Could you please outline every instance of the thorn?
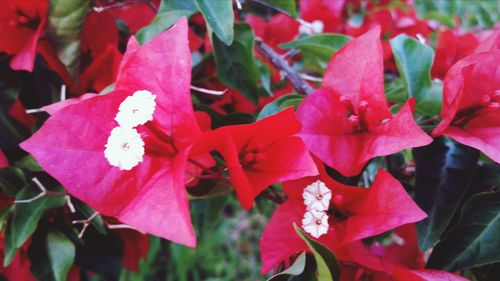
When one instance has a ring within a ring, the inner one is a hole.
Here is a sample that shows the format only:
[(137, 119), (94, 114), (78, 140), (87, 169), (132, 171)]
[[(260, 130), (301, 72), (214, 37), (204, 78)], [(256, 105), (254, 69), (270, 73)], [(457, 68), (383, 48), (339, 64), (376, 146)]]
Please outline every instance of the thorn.
[(106, 224), (109, 229), (131, 229), (139, 232), (143, 234), (147, 234), (146, 233), (142, 231), (137, 229), (134, 227), (124, 224)]
[(314, 76), (309, 75), (305, 73), (301, 73), (300, 76), (303, 79), (308, 81), (317, 82), (321, 82), (323, 81), (322, 78)]
[(66, 202), (66, 203), (71, 213), (75, 213), (76, 211), (76, 210), (71, 200), (71, 197), (68, 195), (65, 196)]
[(24, 111), (28, 114), (32, 114), (37, 113), (44, 112), (44, 109), (42, 108), (39, 108), (35, 109), (28, 109)]
[(235, 0), (236, 5), (238, 10), (242, 10), (242, 5), (240, 1), (241, 0)]
[(311, 23), (301, 18), (297, 18), (296, 21), (299, 22), (299, 23), (307, 28), (312, 29), (314, 28), (314, 25)]
[(226, 89), (222, 91), (211, 90), (198, 87), (192, 85), (189, 87), (193, 90), (204, 93), (214, 95), (222, 95), (229, 89)]
[(35, 177), (31, 179), (35, 184), (41, 191), (39, 194), (29, 199), (15, 200), (14, 202), (15, 204), (26, 203), (30, 203), (35, 201), (43, 197), (47, 194), (47, 192), (46, 188), (42, 185), (36, 177)]
[(60, 101), (62, 101), (66, 100), (66, 85), (64, 84), (61, 85), (60, 97)]

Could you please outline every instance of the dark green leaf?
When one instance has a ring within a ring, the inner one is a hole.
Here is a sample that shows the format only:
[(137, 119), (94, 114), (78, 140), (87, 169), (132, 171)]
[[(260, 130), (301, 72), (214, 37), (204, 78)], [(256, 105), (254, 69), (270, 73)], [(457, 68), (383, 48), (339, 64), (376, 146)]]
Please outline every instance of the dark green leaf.
[(172, 11), (168, 11), (157, 14), (150, 24), (144, 27), (137, 32), (136, 38), (140, 44), (144, 44), (151, 40), (157, 35), (169, 28), (177, 22), (180, 18), (184, 16), (188, 16), (192, 15), (196, 11), (186, 10), (174, 10)]
[(12, 166), (10, 167), (0, 169), (0, 186), (4, 194), (10, 197), (15, 197), (18, 192), (26, 185), (26, 182), (24, 173), (21, 169)]
[(205, 20), (210, 28), (225, 45), (231, 45), (233, 41), (234, 37), (235, 30), (233, 30), (234, 18), (231, 0), (196, 0), (196, 4), (199, 10), (202, 14)]
[[(19, 203), (15, 204), (12, 210), (12, 216), (6, 231), (6, 238), (5, 249), (6, 257), (3, 264), (6, 265), (10, 263), (16, 250), (20, 248), (33, 233), (36, 229), (38, 222), (43, 214), (46, 210), (62, 206), (65, 204), (65, 198), (61, 196), (45, 196), (29, 203)], [(34, 184), (30, 183), (21, 190), (16, 197), (16, 200), (30, 199), (40, 194), (40, 190), (36, 188)]]
[(48, 233), (47, 238), (47, 245), (48, 257), (50, 261), (50, 264), (55, 281), (64, 281), (67, 279), (67, 275), (74, 261), (75, 257), (75, 245), (62, 233), (58, 231), (53, 231)]
[(297, 12), (295, 0), (264, 0), (267, 4), (287, 13), (292, 17), (296, 17), (297, 16)]
[(15, 120), (11, 117), (9, 115), (6, 111), (0, 109), (0, 131), (2, 132), (0, 135), (0, 148), (12, 148), (17, 147), (18, 144), (29, 136), (29, 131), (21, 124)]
[(255, 118), (252, 115), (244, 113), (234, 112), (224, 115), (218, 113), (214, 109), (207, 105), (199, 105), (196, 109), (201, 110), (209, 114), (211, 118), (211, 124), (213, 129), (224, 126), (231, 125), (247, 124), (255, 122)]
[(228, 46), (214, 35), (213, 38), (213, 43), (217, 75), (223, 83), (241, 92), (251, 101), (256, 104), (258, 100), (257, 81), (258, 74), (255, 61), (253, 54), (254, 36), (252, 30), (248, 24), (235, 24), (236, 35), (232, 44)]
[(56, 49), (59, 58), (67, 67), (70, 74), (74, 77), (79, 73), (80, 61), (80, 35), (87, 12), (90, 4), (89, 0), (74, 1), (60, 0), (50, 0), (48, 19), (48, 35), (49, 39)]
[(318, 272), (318, 281), (330, 281), (339, 280), (340, 266), (334, 254), (330, 250), (320, 243), (316, 241), (311, 239), (294, 223), (294, 228), (297, 233), (304, 241), (308, 246), (315, 258), (317, 266)]
[(431, 47), (420, 43), (420, 42), (403, 34), (398, 36), (390, 41), (391, 45), (399, 71), (402, 77), (405, 82), (405, 86), (409, 97), (414, 97), (416, 100), (416, 110), (424, 114), (431, 116), (437, 115), (440, 110), (442, 101), (441, 94), (438, 84), (433, 90), (430, 75), (430, 70), (434, 57), (434, 52)]
[(289, 94), (280, 97), (264, 106), (264, 107), (258, 115), (256, 120), (259, 120), (279, 112), (280, 111), (292, 105), (296, 108), (297, 105), (303, 100), (303, 96), (296, 94)]
[(473, 178), (477, 161), (480, 153), (474, 149), (455, 142), (447, 138), (442, 137), (436, 139), (430, 145), (413, 149), (416, 170), (415, 189), (415, 202), (430, 216), (424, 220), (417, 223), (417, 229), (420, 248), (424, 251), (433, 246), (438, 240), (450, 222), (466, 191)]
[(38, 163), (32, 156), (29, 155), (16, 162), (16, 166), (32, 171), (36, 172), (40, 172), (43, 171), (43, 170)]
[(431, 268), (445, 269), (451, 271), (455, 271), (466, 268), (478, 266), (500, 261), (500, 191), (488, 192), (478, 194), (472, 197), (466, 202), (456, 225), (443, 240), (436, 245), (429, 259), (427, 266)]

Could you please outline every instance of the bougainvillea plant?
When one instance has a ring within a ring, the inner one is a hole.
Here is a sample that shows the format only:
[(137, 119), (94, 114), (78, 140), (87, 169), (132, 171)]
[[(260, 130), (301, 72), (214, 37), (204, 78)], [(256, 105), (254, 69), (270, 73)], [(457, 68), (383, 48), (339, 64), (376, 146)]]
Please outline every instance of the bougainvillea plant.
[(78, 281), (83, 280), (268, 280), (371, 281), (498, 280), (500, 267), (500, 8), (497, 1), (347, 0), (0, 0), (0, 258), (0, 280)]

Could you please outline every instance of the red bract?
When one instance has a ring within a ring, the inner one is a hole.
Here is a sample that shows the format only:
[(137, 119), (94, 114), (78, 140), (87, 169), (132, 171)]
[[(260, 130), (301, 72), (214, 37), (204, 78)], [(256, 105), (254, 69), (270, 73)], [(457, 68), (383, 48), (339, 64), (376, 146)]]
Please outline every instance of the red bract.
[(134, 271), (138, 271), (139, 267), (140, 260), (146, 258), (148, 252), (149, 246), (149, 236), (138, 232), (134, 230), (124, 229), (117, 229), (116, 232), (120, 235), (123, 240), (124, 249), (123, 250), (123, 266), (128, 269)]
[(395, 72), (397, 68), (393, 57), (391, 45), (389, 40), (400, 34), (405, 34), (409, 36), (415, 37), (418, 35), (427, 38), (431, 31), (426, 22), (418, 19), (415, 12), (411, 7), (407, 7), (408, 11), (404, 11), (401, 9), (388, 10), (384, 8), (382, 10), (374, 8), (365, 18), (363, 25), (359, 27), (355, 27), (350, 25), (346, 25), (346, 35), (358, 36), (376, 26), (381, 26), (381, 30), (384, 61), (384, 65), (385, 69)]
[(412, 200), (398, 181), (389, 174), (383, 170), (379, 170), (376, 179), (370, 188), (357, 187), (340, 184), (329, 177), (324, 169), (319, 166), (320, 175), (284, 183), (283, 188), (288, 197), (287, 201), (278, 207), (265, 229), (261, 241), (262, 272), (264, 273), (285, 259), (296, 253), (307, 250), (307, 246), (295, 232), (293, 224), (302, 225), (301, 221), (306, 211), (303, 195), (305, 188), (318, 180), (322, 181), (331, 192), (330, 208), (326, 212), (329, 217), (329, 228), (327, 233), (319, 237), (319, 241), (335, 253), (340, 260), (353, 259), (346, 248), (348, 243), (379, 234), (404, 224), (418, 221), (424, 219), (426, 215)]
[(300, 178), (317, 174), (317, 170), (311, 157), (300, 138), (293, 136), (301, 127), (295, 116), (292, 107), (284, 111), (251, 124), (227, 126), (204, 133), (192, 148), (191, 155), (198, 155), (215, 149), (224, 157), (230, 176), (230, 180), (236, 191), (239, 200), (243, 208), (250, 209), (256, 196), (273, 183)]
[[(187, 38), (187, 22), (184, 17), (180, 22), (148, 43), (140, 47), (134, 38), (130, 40), (122, 62), (116, 83), (116, 91), (103, 96), (96, 96), (63, 108), (52, 115), (37, 133), (21, 144), (22, 148), (30, 152), (45, 170), (63, 184), (69, 193), (85, 202), (102, 214), (113, 217), (142, 231), (190, 246), (197, 244), (190, 220), (189, 207), (184, 183), (187, 156), (186, 149), (201, 134), (194, 115), (190, 98), (191, 58)], [(122, 102), (137, 90), (148, 90), (156, 95), (156, 109), (153, 116), (153, 120), (138, 128), (144, 143), (145, 151), (142, 162), (128, 171), (111, 166), (104, 155), (105, 146), (110, 133), (118, 124), (114, 119)]]
[(101, 12), (90, 12), (86, 15), (81, 38), (82, 44), (81, 49), (84, 54), (90, 57), (96, 57), (103, 52), (104, 52), (109, 45), (117, 46), (119, 41), (119, 32), (113, 16), (109, 10)]
[(346, 266), (342, 268), (340, 281), (352, 281), (369, 279), (374, 280), (401, 281), (433, 281), (437, 280), (458, 281), (463, 281), (467, 279), (448, 272), (436, 270), (424, 270), (425, 263), (423, 256), (418, 246), (416, 230), (414, 224), (407, 224), (396, 229), (391, 235), (391, 240), (389, 245), (384, 246), (377, 242), (372, 243), (368, 249), (363, 243), (355, 244), (350, 244), (348, 248), (352, 258), (350, 267)]
[(344, 26), (343, 25), (342, 12), (345, 6), (345, 0), (329, 1), (331, 0), (317, 0), (313, 1), (307, 0), (300, 0), (300, 14), (301, 18), (309, 22), (314, 25), (318, 25), (323, 28), (315, 31), (334, 33), (338, 32), (342, 30)]
[(8, 160), (2, 151), (1, 149), (0, 152), (0, 168), (5, 168), (9, 166)]
[[(32, 274), (30, 269), (31, 263), (28, 257), (28, 247), (32, 239), (30, 239), (18, 250), (15, 256), (9, 266), (5, 267), (2, 265), (0, 265), (0, 274), (8, 280), (12, 280), (35, 281), (36, 279)], [(4, 235), (2, 232), (0, 239), (0, 260), (4, 261), (5, 256), (4, 245)]]
[(79, 87), (83, 92), (87, 91), (92, 90), (99, 92), (101, 91), (111, 84), (116, 79), (118, 72), (121, 60), (122, 60), (122, 55), (119, 51), (116, 46), (108, 45), (106, 49), (93, 59), (90, 65), (86, 66), (81, 74), (80, 79), (80, 83)]
[(246, 22), (251, 26), (254, 31), (256, 36), (261, 38), (265, 42), (275, 50), (280, 53), (285, 52), (278, 47), (282, 43), (288, 42), (293, 40), (297, 36), (299, 28), (299, 24), (296, 20), (286, 15), (282, 14), (278, 14), (271, 17), (267, 21), (260, 17), (250, 15), (245, 18)]
[(495, 161), (500, 163), (500, 148), (498, 144), (500, 140), (500, 91), (500, 73), (498, 65), (500, 58), (500, 50), (496, 50), (472, 55), (460, 61), (449, 70), (444, 82), (443, 97), (443, 105), (441, 115), (443, 119), (433, 132), (434, 136), (444, 135), (452, 138), (459, 142), (480, 150)]
[(46, 16), (48, 8), (48, 1), (42, 0), (25, 2), (27, 1), (16, 0), (18, 1), (8, 1), (0, 3), (0, 32), (2, 35), (2, 40), (0, 40), (0, 51), (5, 52), (14, 56), (10, 62), (11, 69), (20, 70), (32, 71), (33, 69), (37, 43), (46, 21)]
[(332, 57), (325, 74), (322, 87), (306, 97), (299, 107), (297, 114), (302, 125), (302, 129), (299, 135), (304, 141), (309, 150), (330, 166), (347, 176), (357, 175), (372, 158), (391, 154), (407, 148), (421, 146), (431, 143), (432, 139), (419, 128), (413, 119), (412, 112), (412, 102), (407, 103), (394, 118), (389, 110), (384, 92), (383, 75), (382, 49), (379, 38), (380, 30), (378, 27), (357, 38), (350, 41)]
[(461, 59), (473, 53), (479, 44), (478, 38), (474, 34), (470, 33), (461, 35), (451, 30), (445, 30), (439, 32), (434, 62), (432, 66), (431, 73), (432, 77), (435, 78), (443, 79), (451, 66)]

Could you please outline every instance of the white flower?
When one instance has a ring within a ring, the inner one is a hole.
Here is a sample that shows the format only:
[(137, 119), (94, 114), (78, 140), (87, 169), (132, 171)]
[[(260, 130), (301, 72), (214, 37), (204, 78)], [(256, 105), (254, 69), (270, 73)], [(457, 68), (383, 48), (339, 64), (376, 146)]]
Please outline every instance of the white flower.
[(326, 212), (313, 210), (308, 210), (304, 215), (302, 222), (302, 228), (308, 233), (315, 238), (319, 238), (322, 235), (327, 233), (329, 227), (328, 220), (328, 216)]
[(123, 127), (128, 127), (132, 128), (137, 126), (142, 125), (149, 121), (153, 120), (153, 114), (155, 110), (156, 106), (155, 98), (157, 97), (150, 92), (146, 90), (135, 91), (132, 96), (128, 96), (119, 106), (119, 111), (115, 118), (119, 125)]
[(110, 165), (118, 167), (121, 170), (130, 170), (141, 162), (145, 151), (144, 147), (144, 143), (136, 129), (124, 127), (115, 127), (111, 132), (106, 144), (104, 154)]
[(304, 200), (304, 204), (306, 205), (308, 210), (326, 211), (329, 207), (330, 201), (332, 197), (332, 194), (330, 190), (322, 181), (319, 180), (307, 186), (304, 190), (302, 194)]
[(302, 33), (308, 34), (309, 35), (322, 33), (324, 29), (324, 23), (320, 20), (315, 20), (311, 23), (301, 24), (299, 28), (299, 32)]

